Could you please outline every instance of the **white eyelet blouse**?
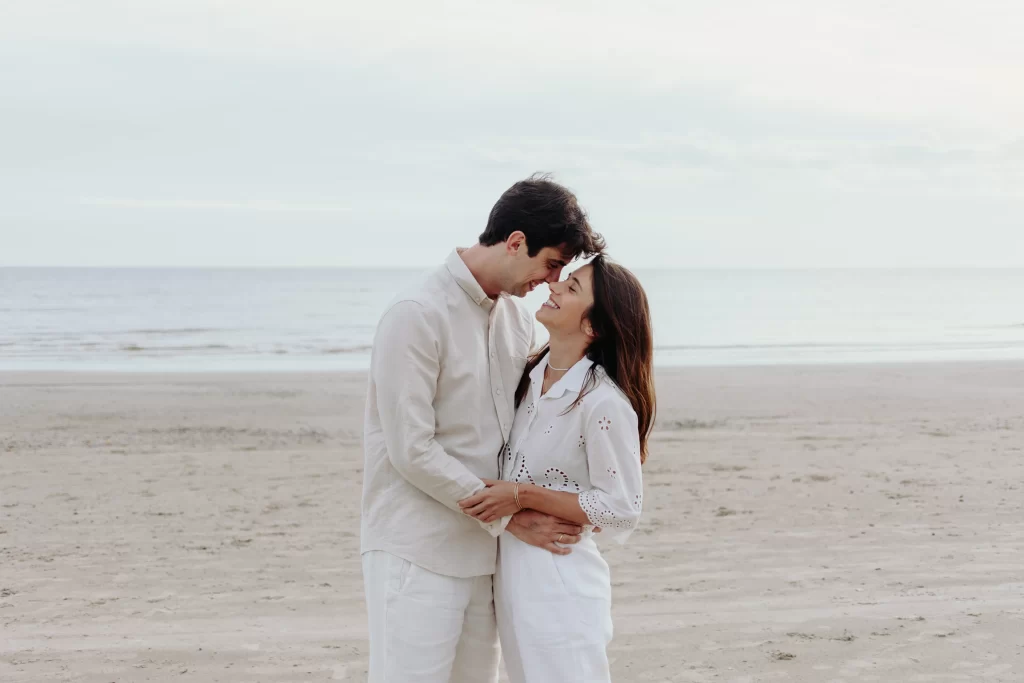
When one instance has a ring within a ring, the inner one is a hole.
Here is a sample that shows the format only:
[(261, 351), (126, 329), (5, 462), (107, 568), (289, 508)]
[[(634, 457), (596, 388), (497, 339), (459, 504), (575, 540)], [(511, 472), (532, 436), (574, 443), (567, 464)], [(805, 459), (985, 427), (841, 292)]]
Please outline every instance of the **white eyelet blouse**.
[(623, 544), (637, 524), (641, 514), (643, 492), (637, 415), (628, 400), (599, 365), (596, 370), (597, 382), (576, 408), (566, 412), (582, 391), (587, 374), (593, 363), (586, 357), (577, 363), (541, 397), (544, 373), (548, 365), (546, 356), (531, 372), (531, 386), (516, 412), (510, 438), (501, 455), (503, 479), (533, 484), (551, 489), (579, 494), (580, 504), (592, 525), (602, 527), (601, 537), (611, 537)]

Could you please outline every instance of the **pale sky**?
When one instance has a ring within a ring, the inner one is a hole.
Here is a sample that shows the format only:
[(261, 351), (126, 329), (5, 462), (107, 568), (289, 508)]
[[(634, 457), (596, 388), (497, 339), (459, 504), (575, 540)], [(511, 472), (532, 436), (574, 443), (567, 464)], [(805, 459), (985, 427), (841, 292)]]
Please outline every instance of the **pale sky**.
[(498, 195), (515, 180), (542, 170), (574, 189), (616, 257), (635, 267), (1024, 266), (1024, 2), (922, 0), (838, 2), (529, 1), (525, 2), (329, 0), (0, 1), (0, 265), (422, 266), (436, 263), (454, 246), (473, 243)]

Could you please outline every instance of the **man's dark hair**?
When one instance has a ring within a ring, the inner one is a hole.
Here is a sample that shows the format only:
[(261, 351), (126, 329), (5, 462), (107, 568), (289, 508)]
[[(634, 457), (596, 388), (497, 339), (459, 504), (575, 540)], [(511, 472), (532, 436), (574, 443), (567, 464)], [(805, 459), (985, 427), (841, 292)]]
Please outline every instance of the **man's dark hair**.
[(581, 256), (587, 257), (602, 253), (606, 246), (601, 235), (592, 231), (585, 213), (578, 203), (576, 196), (566, 188), (552, 181), (548, 174), (535, 174), (529, 178), (516, 183), (503, 193), (491, 210), (485, 231), (479, 237), (480, 245), (491, 246), (505, 242), (513, 232), (520, 231), (525, 234), (529, 257), (534, 257), (542, 248), (563, 246), (563, 255), (569, 260)]

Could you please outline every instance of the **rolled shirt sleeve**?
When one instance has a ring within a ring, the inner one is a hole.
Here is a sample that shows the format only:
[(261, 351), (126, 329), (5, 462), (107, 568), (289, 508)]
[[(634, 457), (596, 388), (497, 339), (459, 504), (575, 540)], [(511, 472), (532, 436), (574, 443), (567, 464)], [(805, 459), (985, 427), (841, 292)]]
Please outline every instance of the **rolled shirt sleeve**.
[(642, 509), (643, 488), (640, 457), (640, 446), (637, 415), (622, 394), (615, 393), (607, 396), (592, 406), (584, 417), (584, 434), (589, 471), (592, 488), (580, 493), (579, 502), (591, 523), (602, 528), (602, 537), (610, 537), (623, 544), (638, 524)]
[(428, 311), (420, 304), (413, 301), (397, 302), (384, 316), (378, 327), (371, 367), (377, 389), (377, 407), (389, 459), (396, 470), (413, 485), (452, 510), (462, 512), (457, 503), (483, 488), (483, 482), (463, 464), (445, 451), (435, 440), (435, 414), (433, 405), (440, 368), (439, 333), (433, 327)]

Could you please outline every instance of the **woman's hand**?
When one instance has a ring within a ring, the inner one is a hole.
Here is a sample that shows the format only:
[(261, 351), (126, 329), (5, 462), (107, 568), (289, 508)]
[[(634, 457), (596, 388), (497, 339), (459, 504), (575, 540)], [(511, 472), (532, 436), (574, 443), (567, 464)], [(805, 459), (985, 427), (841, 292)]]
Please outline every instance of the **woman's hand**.
[(515, 500), (514, 491), (516, 484), (512, 482), (483, 479), (486, 488), (463, 500), (458, 503), (463, 512), (483, 522), (488, 523), (517, 512), (521, 509)]

